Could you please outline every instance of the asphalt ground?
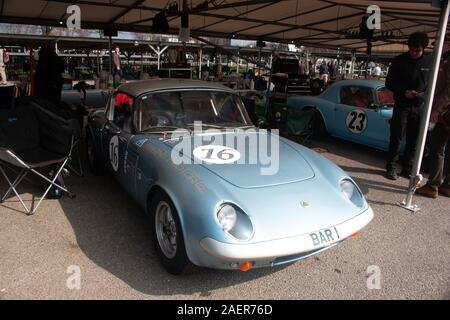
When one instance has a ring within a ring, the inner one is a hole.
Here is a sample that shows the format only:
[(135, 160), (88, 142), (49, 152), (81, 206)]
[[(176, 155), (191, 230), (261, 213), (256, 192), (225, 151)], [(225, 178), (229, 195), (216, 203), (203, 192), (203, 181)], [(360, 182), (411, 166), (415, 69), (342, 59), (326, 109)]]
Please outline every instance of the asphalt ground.
[[(356, 180), (375, 213), (375, 217), (358, 238), (351, 238), (331, 249), (296, 263), (279, 267), (252, 270), (248, 272), (215, 270), (195, 267), (182, 276), (173, 276), (165, 272), (157, 259), (150, 236), (148, 219), (122, 188), (108, 175), (96, 177), (87, 172), (85, 177), (70, 176), (65, 182), (77, 196), (73, 199), (45, 200), (35, 216), (27, 216), (16, 198), (10, 197), (0, 208), (0, 299), (450, 299), (450, 199), (442, 197), (434, 200), (416, 196), (413, 203), (420, 205), (421, 211), (413, 214), (395, 204), (404, 199), (408, 183), (406, 177), (393, 181), (383, 178), (385, 153), (339, 140), (313, 141), (313, 148), (340, 166)], [(20, 189), (26, 199), (31, 200), (38, 189), (33, 184), (27, 183)], [(6, 191), (5, 180), (0, 176), (0, 191)]]

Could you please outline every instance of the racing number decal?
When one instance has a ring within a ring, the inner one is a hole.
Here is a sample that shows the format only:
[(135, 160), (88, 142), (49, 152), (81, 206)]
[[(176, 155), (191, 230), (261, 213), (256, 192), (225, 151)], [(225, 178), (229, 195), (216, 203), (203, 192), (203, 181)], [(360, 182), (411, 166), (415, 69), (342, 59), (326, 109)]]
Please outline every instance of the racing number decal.
[(206, 146), (201, 146), (194, 149), (193, 154), (196, 158), (207, 163), (218, 164), (225, 164), (232, 163), (240, 159), (240, 152), (232, 148), (218, 145), (204, 145)]
[(117, 172), (118, 171), (119, 163), (119, 158), (118, 151), (119, 147), (118, 140), (118, 136), (113, 136), (110, 141), (109, 144), (109, 155), (112, 168)]
[(367, 125), (367, 116), (363, 110), (357, 109), (356, 110), (352, 110), (347, 116), (346, 121), (347, 128), (353, 133), (357, 134), (361, 133), (366, 129)]

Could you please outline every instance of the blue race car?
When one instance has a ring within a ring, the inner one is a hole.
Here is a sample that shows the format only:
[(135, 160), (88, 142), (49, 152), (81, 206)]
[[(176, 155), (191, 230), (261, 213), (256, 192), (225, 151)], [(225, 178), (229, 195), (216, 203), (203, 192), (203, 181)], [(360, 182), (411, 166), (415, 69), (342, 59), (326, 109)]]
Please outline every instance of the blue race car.
[(394, 100), (392, 92), (386, 88), (383, 81), (373, 80), (344, 80), (335, 83), (318, 96), (313, 97), (307, 96), (294, 96), (287, 98), (288, 110), (300, 110), (306, 108), (313, 108), (317, 109), (316, 116), (315, 128), (319, 135), (327, 134), (382, 150), (387, 150), (389, 146), (389, 141), (390, 133), (389, 122), (392, 117), (393, 111)]
[(157, 254), (165, 268), (172, 274), (180, 274), (187, 264), (223, 269), (247, 270), (251, 268), (279, 265), (302, 259), (332, 247), (359, 231), (371, 221), (373, 213), (355, 182), (337, 166), (315, 152), (275, 134), (253, 127), (239, 95), (222, 85), (207, 82), (175, 79), (141, 81), (122, 85), (112, 94), (105, 110), (91, 113), (88, 120), (86, 145), (89, 163), (95, 174), (106, 168), (151, 217), (151, 231)]

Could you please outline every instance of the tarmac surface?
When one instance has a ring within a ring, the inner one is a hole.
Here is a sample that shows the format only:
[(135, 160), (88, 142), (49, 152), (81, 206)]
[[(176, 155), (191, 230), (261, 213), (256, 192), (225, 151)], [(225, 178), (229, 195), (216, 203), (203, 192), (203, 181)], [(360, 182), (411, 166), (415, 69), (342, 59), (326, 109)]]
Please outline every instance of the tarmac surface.
[[(35, 216), (27, 216), (16, 198), (11, 197), (0, 206), (0, 299), (450, 299), (450, 198), (440, 197), (434, 200), (416, 196), (413, 201), (423, 210), (413, 214), (395, 204), (405, 198), (408, 182), (405, 177), (393, 182), (383, 177), (385, 153), (343, 141), (330, 139), (313, 143), (314, 149), (340, 166), (356, 180), (375, 213), (375, 217), (358, 238), (350, 238), (334, 248), (293, 264), (273, 268), (257, 269), (247, 272), (214, 270), (195, 267), (182, 276), (173, 276), (165, 272), (156, 256), (150, 235), (148, 218), (110, 175), (95, 177), (88, 172), (84, 178), (73, 176), (66, 179), (66, 185), (78, 196), (74, 199), (45, 200)], [(35, 193), (36, 187), (28, 183), (19, 189), (29, 201)], [(7, 190), (5, 180), (0, 176), (0, 192)]]

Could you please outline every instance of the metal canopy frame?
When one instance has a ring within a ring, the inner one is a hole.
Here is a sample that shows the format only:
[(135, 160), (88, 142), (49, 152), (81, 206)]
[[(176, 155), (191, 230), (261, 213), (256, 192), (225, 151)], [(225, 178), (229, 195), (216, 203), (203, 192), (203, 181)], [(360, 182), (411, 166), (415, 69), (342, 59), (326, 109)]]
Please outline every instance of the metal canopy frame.
[[(350, 25), (357, 26), (368, 5), (377, 4), (381, 7), (383, 16), (391, 19), (387, 21), (382, 21), (383, 25), (397, 31), (404, 30), (414, 31), (429, 28), (426, 32), (435, 34), (440, 11), (431, 7), (428, 0), (405, 1), (405, 0), (370, 2), (363, 0), (349, 0), (346, 4), (344, 0), (248, 0), (243, 1), (233, 0), (194, 0), (189, 2), (193, 6), (187, 11), (191, 17), (191, 35), (197, 37), (211, 37), (269, 41), (327, 48), (339, 47), (343, 50), (352, 50), (363, 51), (366, 46), (366, 39), (347, 39), (345, 30), (341, 26)], [(127, 0), (106, 2), (99, 0), (32, 0), (33, 4), (42, 10), (38, 15), (32, 16), (17, 3), (24, 3), (28, 0), (0, 0), (0, 22), (8, 23), (29, 24), (60, 27), (60, 22), (66, 15), (64, 11), (57, 12), (66, 6), (76, 4), (83, 10), (90, 12), (99, 12), (99, 16), (88, 20), (82, 19), (82, 29), (114, 29), (122, 31), (151, 33), (151, 19), (168, 5), (168, 0)], [(405, 37), (398, 36), (390, 39), (381, 39), (373, 44), (374, 48), (404, 43)], [(169, 15), (169, 34), (178, 34), (180, 15)], [(413, 7), (399, 6), (399, 2), (408, 2)], [(407, 26), (398, 25), (399, 21), (408, 22)], [(307, 23), (298, 23), (303, 18), (307, 19)], [(57, 11), (53, 14), (47, 14), (50, 9)], [(107, 18), (103, 12), (112, 13)], [(320, 36), (325, 34), (329, 35), (328, 39)], [(334, 24), (339, 24), (341, 28), (336, 28)], [(401, 51), (404, 46), (396, 46)], [(198, 18), (204, 18), (201, 24)], [(146, 16), (140, 17), (144, 12)], [(270, 27), (276, 28), (270, 31)], [(340, 14), (341, 10), (346, 12)]]

